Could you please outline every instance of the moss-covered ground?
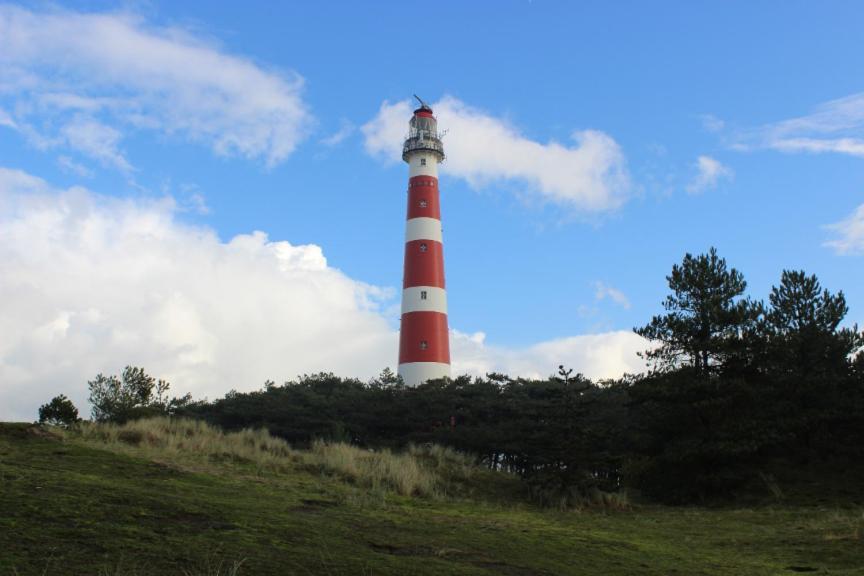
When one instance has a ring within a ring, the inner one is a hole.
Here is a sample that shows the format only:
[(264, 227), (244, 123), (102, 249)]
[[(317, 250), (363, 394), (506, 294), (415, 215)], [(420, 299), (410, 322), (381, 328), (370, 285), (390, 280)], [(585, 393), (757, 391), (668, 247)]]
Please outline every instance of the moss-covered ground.
[(681, 575), (864, 574), (864, 510), (860, 505), (838, 502), (817, 505), (766, 505), (750, 508), (685, 508), (641, 506), (622, 512), (557, 512), (495, 497), (429, 499), (373, 492), (307, 469), (267, 473), (231, 465), (198, 470), (59, 437), (27, 424), (0, 424), (0, 575), (226, 575), (239, 564), (239, 575), (387, 575), (495, 574), (512, 575)]

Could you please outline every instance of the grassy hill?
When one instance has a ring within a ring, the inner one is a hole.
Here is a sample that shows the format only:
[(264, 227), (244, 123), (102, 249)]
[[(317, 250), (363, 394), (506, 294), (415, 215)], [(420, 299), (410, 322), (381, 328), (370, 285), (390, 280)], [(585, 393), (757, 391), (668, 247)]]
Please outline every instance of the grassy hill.
[(386, 574), (621, 575), (864, 574), (864, 510), (859, 504), (787, 505), (716, 509), (633, 506), (623, 510), (567, 512), (538, 509), (527, 501), (516, 478), (475, 468), (449, 451), (417, 450), (405, 455), (365, 452), (343, 446), (316, 445), (311, 451), (297, 451), (263, 433), (222, 434), (203, 425), (163, 422), (127, 427), (91, 427), (80, 433), (65, 433), (24, 424), (0, 424), (0, 576), (25, 575), (331, 575)]

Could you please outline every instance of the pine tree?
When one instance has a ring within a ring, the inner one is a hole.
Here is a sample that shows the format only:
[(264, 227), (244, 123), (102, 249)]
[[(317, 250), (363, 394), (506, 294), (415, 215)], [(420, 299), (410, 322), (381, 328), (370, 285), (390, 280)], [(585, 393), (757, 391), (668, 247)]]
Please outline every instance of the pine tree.
[(726, 260), (718, 256), (716, 249), (712, 247), (707, 254), (695, 256), (687, 253), (680, 265), (675, 264), (667, 280), (672, 293), (662, 302), (667, 314), (654, 316), (648, 325), (633, 330), (638, 334), (660, 345), (645, 352), (644, 357), (653, 362), (655, 370), (668, 370), (688, 363), (700, 374), (707, 374), (715, 371), (740, 348), (740, 342), (760, 314), (760, 306), (742, 297), (747, 285), (741, 273), (734, 268), (728, 269)]

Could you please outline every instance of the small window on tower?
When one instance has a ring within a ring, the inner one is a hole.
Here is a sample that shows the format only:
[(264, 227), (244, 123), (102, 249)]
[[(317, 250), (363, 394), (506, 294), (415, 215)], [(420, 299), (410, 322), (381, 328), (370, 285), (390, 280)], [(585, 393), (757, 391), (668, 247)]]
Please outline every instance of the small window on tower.
[(427, 341), (423, 340), (420, 343), (420, 349), (423, 350), (424, 350), (428, 349), (428, 345)]
[(422, 300), (426, 300), (427, 298), (427, 291), (421, 291), (420, 294), (420, 299)]
[(420, 252), (427, 252), (428, 248), (427, 244), (425, 243), (421, 243), (420, 246)]
[(426, 166), (426, 158), (421, 158), (420, 161), (420, 165), (422, 166)]
[(423, 199), (419, 201), (419, 207), (422, 208), (426, 208), (427, 206), (427, 201), (424, 199)]

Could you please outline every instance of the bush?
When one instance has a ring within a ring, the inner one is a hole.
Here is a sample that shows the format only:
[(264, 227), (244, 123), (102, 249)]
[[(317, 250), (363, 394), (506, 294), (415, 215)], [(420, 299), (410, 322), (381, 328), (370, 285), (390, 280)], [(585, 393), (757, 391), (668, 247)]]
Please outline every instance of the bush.
[(170, 415), (191, 403), (191, 395), (169, 398), (168, 393), (171, 384), (164, 380), (157, 380), (148, 374), (141, 368), (127, 366), (122, 373), (121, 377), (98, 374), (94, 380), (88, 382), (90, 394), (89, 401), (92, 406), (92, 418), (98, 422), (110, 422), (121, 423), (132, 420), (163, 415)]
[(61, 394), (52, 399), (49, 403), (42, 405), (39, 409), (39, 423), (57, 426), (69, 427), (80, 421), (77, 408), (74, 405), (66, 396)]

